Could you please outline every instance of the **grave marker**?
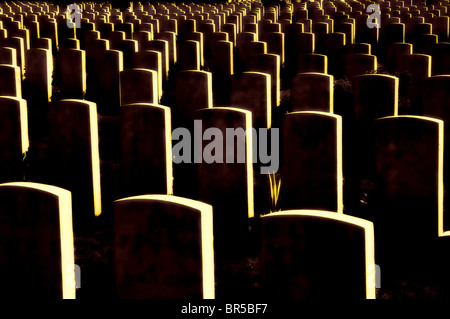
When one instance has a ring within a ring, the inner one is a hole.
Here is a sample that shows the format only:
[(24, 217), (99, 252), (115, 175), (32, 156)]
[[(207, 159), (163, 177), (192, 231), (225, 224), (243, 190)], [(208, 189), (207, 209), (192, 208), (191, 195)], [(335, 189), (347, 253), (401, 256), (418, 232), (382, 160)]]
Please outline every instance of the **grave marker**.
[(169, 107), (152, 104), (140, 103), (134, 104), (122, 105), (120, 116), (121, 146), (121, 151), (122, 155), (121, 166), (123, 182), (123, 190), (125, 194), (131, 195), (154, 194), (167, 194), (171, 195), (173, 192), (172, 186), (173, 182), (172, 165), (171, 119)]
[(120, 95), (121, 105), (124, 105), (136, 103), (143, 103), (158, 104), (159, 101), (158, 96), (159, 91), (158, 88), (158, 77), (156, 71), (145, 69), (131, 69), (120, 72)]
[(344, 61), (345, 75), (349, 78), (353, 78), (353, 77), (377, 70), (377, 58), (375, 55), (363, 54), (352, 54), (344, 56)]
[(100, 165), (98, 143), (98, 124), (96, 104), (85, 100), (62, 100), (56, 103), (49, 103), (48, 116), (50, 129), (49, 146), (49, 170), (45, 176), (47, 183), (61, 187), (71, 191), (72, 195), (74, 220), (75, 226), (82, 226), (84, 221), (88, 220), (93, 216), (99, 216), (101, 212), (100, 171)]
[(291, 82), (291, 90), (290, 99), (292, 112), (301, 111), (316, 111), (333, 113), (334, 105), (333, 106), (334, 86), (334, 78), (333, 76), (321, 73), (303, 73), (295, 75)]
[(29, 147), (28, 132), (27, 110), (26, 101), (19, 98), (2, 96), (0, 99), (0, 117), (1, 121), (0, 130), (0, 143), (1, 147), (0, 160), (0, 181), (4, 182), (11, 181), (22, 181), (24, 177), (24, 166), (23, 159)]
[(134, 54), (133, 64), (133, 68), (148, 69), (157, 72), (158, 90), (158, 96), (160, 100), (162, 93), (162, 82), (163, 78), (162, 71), (162, 60), (160, 52), (156, 51), (144, 50), (146, 51), (139, 51)]
[(265, 73), (270, 74), (271, 78), (272, 107), (275, 108), (279, 106), (280, 100), (280, 56), (273, 54), (259, 54), (251, 57), (248, 64), (247, 71), (251, 71)]
[(272, 119), (271, 96), (271, 83), (269, 74), (256, 72), (243, 72), (242, 74), (233, 76), (232, 81), (231, 105), (235, 107), (245, 109), (251, 111), (253, 120), (252, 127), (257, 129), (260, 128), (265, 128), (269, 129), (271, 127)]
[[(250, 131), (252, 123), (251, 112), (242, 109), (223, 107), (215, 107), (197, 111), (197, 119), (202, 120), (201, 127), (195, 127), (201, 135), (194, 136), (194, 162), (198, 163), (199, 200), (212, 205), (214, 210), (214, 243), (216, 252), (222, 255), (238, 255), (246, 249), (246, 242), (248, 238), (248, 219), (254, 216), (253, 185), (253, 169), (252, 134), (244, 134)], [(215, 140), (211, 144), (200, 138), (209, 130), (209, 134), (214, 132)], [(233, 202), (233, 209), (229, 209), (230, 198)], [(228, 138), (220, 140), (218, 134)], [(212, 150), (215, 149), (214, 156)]]
[(174, 115), (182, 119), (192, 119), (196, 110), (213, 107), (212, 82), (212, 75), (210, 72), (202, 71), (198, 71), (187, 70), (178, 73), (176, 81), (176, 93), (175, 110)]
[(22, 98), (21, 81), (21, 72), (19, 66), (7, 65), (0, 65), (0, 96), (10, 96), (20, 98)]
[[(292, 210), (269, 214), (261, 218), (261, 247), (260, 260), (262, 280), (263, 296), (279, 299), (318, 299), (323, 298), (338, 299), (342, 298), (359, 299), (376, 299), (375, 284), (374, 231), (372, 222), (359, 218), (327, 211), (307, 210)], [(334, 271), (328, 271), (331, 263)]]
[(189, 70), (200, 70), (200, 45), (198, 41), (189, 40), (180, 42), (177, 43), (178, 59), (178, 69), (182, 71)]
[(320, 73), (328, 73), (328, 58), (326, 55), (316, 54), (299, 54), (294, 62), (295, 66), (295, 74), (311, 72)]
[(389, 286), (394, 278), (411, 279), (428, 278), (438, 271), (438, 264), (436, 252), (436, 239), (442, 234), (443, 196), (443, 122), (436, 119), (414, 116), (383, 117), (375, 122), (376, 168), (375, 193), (374, 203), (377, 256), (377, 262), (383, 270), (384, 285)]
[(343, 207), (342, 189), (343, 185), (342, 164), (342, 121), (341, 116), (328, 113), (307, 111), (309, 112), (293, 112), (284, 116), (281, 127), (281, 141), (280, 168), (281, 186), (279, 200), (279, 206), (282, 210), (291, 209), (324, 209), (342, 213)]
[(180, 197), (161, 195), (145, 195), (121, 199), (115, 202), (114, 213), (114, 260), (116, 283), (116, 291), (118, 298), (149, 299), (182, 299), (187, 298), (202, 299), (213, 299), (215, 295), (214, 290), (213, 212), (212, 206), (200, 202)]
[(75, 299), (74, 266), (74, 249), (72, 224), (71, 195), (69, 191), (55, 186), (26, 182), (0, 184), (0, 241), (3, 248), (0, 253), (0, 270), (8, 274), (3, 281), (4, 290), (1, 295), (8, 298), (20, 298), (26, 295), (42, 298), (61, 299)]
[(75, 98), (82, 99), (86, 90), (86, 54), (84, 50), (68, 49), (60, 49), (60, 60), (59, 60), (61, 83), (61, 91), (63, 95), (67, 98)]

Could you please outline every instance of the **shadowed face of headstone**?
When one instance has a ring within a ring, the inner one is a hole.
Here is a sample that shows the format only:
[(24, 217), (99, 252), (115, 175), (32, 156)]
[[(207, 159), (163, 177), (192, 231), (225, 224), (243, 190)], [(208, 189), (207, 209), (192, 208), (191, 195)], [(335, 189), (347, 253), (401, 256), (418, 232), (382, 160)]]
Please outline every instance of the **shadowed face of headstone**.
[(48, 298), (52, 299), (69, 298), (75, 298), (75, 286), (73, 282), (74, 257), (71, 205), (71, 194), (66, 190), (54, 186), (32, 183), (9, 183), (0, 185), (0, 208), (1, 230), (0, 240), (2, 248), (0, 252), (0, 264), (1, 271), (8, 274), (4, 279), (2, 296), (21, 298)]
[(400, 116), (383, 118), (375, 121), (376, 169), (377, 175), (375, 187), (375, 225), (377, 233), (377, 255), (380, 261), (380, 266), (385, 268), (384, 273), (413, 278), (422, 275), (435, 268), (437, 256), (433, 250), (437, 236), (443, 232), (442, 216), (443, 202), (443, 125), (442, 121), (430, 118), (413, 116)]
[(121, 105), (136, 103), (147, 103), (156, 104), (159, 102), (158, 95), (158, 83), (156, 71), (145, 69), (130, 69), (121, 72), (120, 79)]
[(0, 92), (1, 96), (10, 96), (20, 98), (22, 98), (21, 77), (20, 69), (18, 66), (8, 65), (0, 65), (0, 81), (1, 79)]
[[(201, 119), (200, 126), (194, 127), (194, 161), (198, 161), (199, 195), (200, 200), (210, 203), (214, 209), (215, 247), (221, 252), (227, 252), (236, 253), (243, 248), (248, 229), (248, 218), (253, 217), (253, 173), (252, 134), (244, 134), (251, 130), (251, 112), (234, 108), (212, 108), (198, 111), (197, 119)], [(228, 209), (229, 201), (233, 198), (233, 209)], [(210, 137), (204, 136), (209, 128)]]
[(333, 83), (334, 79), (333, 76), (317, 73), (304, 73), (302, 74), (297, 74), (293, 79), (291, 83), (291, 111), (317, 111), (333, 113), (333, 102), (334, 88)]
[(0, 165), (1, 169), (0, 174), (0, 179), (2, 182), (9, 181), (19, 181), (23, 180), (24, 171), (23, 156), (28, 150), (29, 143), (28, 140), (28, 133), (27, 112), (26, 101), (18, 98), (1, 97), (0, 100), (1, 123), (0, 136), (0, 142), (2, 151), (0, 154)]
[(148, 195), (123, 199), (115, 202), (115, 236), (114, 240), (115, 256), (116, 292), (119, 298), (150, 299), (214, 298), (214, 259), (212, 235), (212, 210), (211, 206), (195, 201), (173, 196), (167, 196)]
[(86, 55), (85, 51), (73, 49), (60, 49), (60, 64), (61, 86), (61, 90), (64, 96), (68, 98), (82, 98), (86, 90)]
[(122, 164), (121, 166), (124, 186), (123, 192), (128, 195), (155, 194), (172, 194), (172, 185), (173, 181), (172, 168), (171, 119), (169, 107), (146, 104), (129, 104), (121, 107), (120, 124), (121, 122), (121, 140)]
[(263, 292), (264, 296), (279, 299), (304, 299), (311, 298), (354, 299), (375, 298), (375, 279), (372, 273), (374, 269), (373, 232), (373, 224), (368, 221), (332, 212), (318, 211), (300, 211), (288, 211), (270, 214), (262, 217), (261, 234), (261, 252), (260, 259)]
[(88, 220), (94, 216), (100, 215), (101, 211), (100, 178), (100, 167), (98, 143), (98, 121), (95, 103), (79, 100), (63, 100), (57, 103), (50, 103), (49, 108), (49, 123), (50, 127), (49, 150), (51, 161), (49, 170), (44, 178), (47, 183), (66, 188), (72, 192), (74, 208), (74, 221), (78, 222)]
[(340, 116), (321, 112), (296, 112), (285, 115), (281, 128), (281, 154), (280, 170), (281, 176), (280, 209), (325, 209), (331, 211), (342, 212), (343, 207), (342, 198), (342, 125)]
[(246, 109), (251, 111), (253, 120), (252, 127), (257, 128), (270, 128), (272, 121), (271, 93), (270, 76), (269, 74), (254, 72), (245, 72), (238, 76), (237, 75), (233, 76), (232, 84), (231, 103), (234, 106), (241, 108)]
[(184, 71), (177, 74), (176, 95), (176, 115), (180, 114), (180, 119), (190, 118), (192, 119), (196, 110), (204, 108), (209, 108), (213, 107), (212, 88), (212, 75), (210, 72), (202, 71)]

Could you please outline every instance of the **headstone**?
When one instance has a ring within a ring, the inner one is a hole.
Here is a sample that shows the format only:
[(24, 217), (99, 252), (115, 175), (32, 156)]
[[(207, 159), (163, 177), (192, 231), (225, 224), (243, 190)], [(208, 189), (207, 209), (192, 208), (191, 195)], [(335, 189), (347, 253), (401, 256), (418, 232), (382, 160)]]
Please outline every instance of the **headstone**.
[(242, 43), (238, 49), (238, 58), (241, 65), (240, 68), (245, 70), (249, 63), (250, 59), (253, 55), (260, 54), (266, 54), (267, 52), (267, 45), (265, 42), (261, 41), (247, 41)]
[(24, 45), (24, 50), (26, 50), (30, 49), (30, 40), (29, 31), (26, 29), (18, 29), (17, 31), (9, 33), (9, 37), (18, 37), (23, 39)]
[(260, 128), (265, 128), (269, 129), (271, 127), (272, 119), (271, 94), (271, 82), (269, 74), (256, 72), (243, 72), (242, 74), (233, 76), (232, 80), (231, 105), (234, 107), (245, 109), (251, 111), (253, 120), (252, 127), (257, 129)]
[(440, 271), (436, 253), (438, 235), (442, 233), (442, 220), (438, 222), (442, 217), (443, 201), (443, 150), (442, 146), (443, 122), (439, 120), (430, 118), (413, 116), (397, 116), (380, 119), (375, 122), (376, 162), (377, 174), (375, 182), (374, 207), (374, 220), (376, 235), (376, 249), (377, 263), (383, 271), (381, 286), (391, 287), (393, 279), (411, 280), (428, 279)]
[(438, 39), (437, 35), (433, 34), (422, 34), (420, 35), (414, 36), (413, 44), (414, 46), (414, 53), (427, 54), (431, 54), (431, 50), (432, 46), (438, 43)]
[(362, 75), (377, 70), (377, 58), (375, 55), (363, 54), (351, 54), (344, 56), (344, 62), (345, 74), (348, 78), (352, 78), (355, 76)]
[[(313, 54), (315, 46), (315, 37), (313, 33), (305, 33), (299, 34), (295, 34), (287, 35), (285, 41), (285, 49), (286, 69), (288, 70), (295, 70), (296, 60), (298, 55), (303, 54)], [(291, 71), (290, 76), (296, 75)]]
[[(310, 210), (294, 210), (269, 214), (261, 218), (261, 244), (260, 265), (263, 296), (278, 299), (339, 299), (376, 299), (375, 282), (374, 231), (372, 222), (351, 216), (328, 211)], [(331, 263), (334, 271), (328, 271)]]
[[(91, 94), (92, 98), (88, 99), (97, 102), (99, 113), (110, 113), (114, 114), (118, 112), (120, 104), (120, 81), (119, 83), (120, 73), (123, 69), (123, 55), (121, 51), (113, 50), (106, 50), (104, 51), (99, 51), (103, 53), (96, 61), (94, 68), (95, 82), (95, 89), (92, 87)], [(89, 80), (89, 73), (88, 78)]]
[(187, 71), (178, 72), (176, 80), (176, 93), (175, 110), (174, 115), (182, 119), (192, 119), (196, 110), (213, 107), (212, 82), (212, 75), (210, 72), (202, 71), (197, 71), (187, 70)]
[(17, 66), (17, 58), (16, 51), (14, 48), (4, 47), (0, 47), (0, 64), (3, 64)]
[(59, 63), (61, 82), (61, 89), (62, 95), (66, 98), (75, 98), (82, 99), (86, 90), (86, 54), (84, 50), (68, 49), (60, 49), (60, 56)]
[(334, 86), (334, 78), (333, 76), (321, 73), (302, 73), (296, 75), (291, 82), (290, 101), (291, 107), (290, 111), (294, 112), (299, 111), (316, 111), (333, 113), (334, 105), (333, 106)]
[(158, 77), (156, 71), (145, 69), (131, 69), (120, 72), (120, 89), (121, 105), (124, 105), (136, 103), (143, 103), (158, 104), (159, 101), (158, 96), (159, 91), (158, 88)]
[(205, 46), (204, 57), (208, 64), (210, 60), (212, 55), (211, 48), (214, 44), (215, 42), (220, 41), (228, 41), (228, 34), (225, 32), (216, 32), (209, 34), (205, 39)]
[(299, 54), (294, 62), (295, 66), (295, 74), (302, 73), (312, 72), (319, 73), (328, 73), (328, 58), (326, 55), (316, 54)]
[(136, 51), (141, 51), (145, 45), (145, 43), (151, 40), (153, 40), (152, 37), (152, 33), (147, 31), (135, 31), (133, 34), (133, 40), (137, 41), (138, 45), (138, 50)]
[(133, 59), (134, 55), (138, 50), (138, 44), (136, 40), (132, 40), (126, 39), (125, 40), (119, 41), (117, 45), (117, 50), (118, 50), (122, 51), (123, 55), (123, 59), (124, 69), (131, 69), (133, 65)]
[(390, 44), (395, 43), (404, 43), (405, 41), (405, 24), (401, 23), (391, 23), (387, 25), (386, 29), (387, 29), (384, 35), (382, 42), (388, 48)]
[(171, 119), (169, 107), (152, 104), (140, 103), (132, 104), (122, 105), (120, 114), (121, 148), (122, 159), (121, 166), (123, 185), (123, 191), (126, 195), (161, 194), (167, 194), (171, 195), (173, 193), (172, 186), (173, 181), (172, 166)]
[(156, 34), (155, 38), (158, 39), (167, 41), (168, 45), (168, 53), (169, 65), (174, 65), (177, 61), (177, 56), (176, 37), (176, 33), (172, 32), (161, 32), (157, 34)]
[(189, 40), (176, 43), (177, 44), (178, 58), (177, 65), (179, 70), (183, 71), (188, 70), (200, 70), (200, 45), (198, 41)]
[(3, 283), (2, 297), (11, 298), (21, 298), (25, 295), (53, 299), (75, 299), (74, 247), (73, 240), (71, 200), (71, 193), (65, 189), (48, 185), (26, 182), (0, 184), (0, 241), (3, 248), (0, 252), (0, 269), (6, 273)]
[(366, 127), (375, 119), (387, 116), (394, 116), (398, 115), (398, 101), (399, 79), (396, 77), (388, 75), (376, 74), (372, 74), (368, 75), (364, 75), (353, 77), (353, 88), (355, 100), (355, 119), (362, 127)]
[(350, 44), (354, 44), (355, 43), (354, 41), (355, 33), (354, 24), (349, 22), (344, 22), (336, 24), (335, 31), (336, 32), (345, 33), (346, 43)]
[(168, 42), (164, 40), (154, 40), (147, 42), (144, 46), (144, 50), (156, 51), (161, 53), (162, 68), (162, 72), (163, 80), (167, 78), (169, 70), (169, 51)]
[(25, 53), (23, 40), (22, 38), (14, 37), (10, 37), (12, 38), (8, 38), (2, 39), (0, 41), (0, 46), (13, 48), (16, 50), (17, 58), (17, 64), (21, 71), (21, 75), (23, 79), (25, 72)]
[(111, 49), (118, 50), (118, 45), (121, 41), (125, 40), (125, 32), (123, 31), (113, 31), (112, 33), (111, 31), (110, 37), (106, 39), (109, 40)]
[(438, 43), (433, 46), (431, 50), (432, 60), (432, 75), (439, 75), (450, 74), (450, 43)]
[(125, 32), (125, 39), (132, 39), (132, 35), (134, 30), (134, 27), (132, 23), (128, 22), (124, 22), (124, 23), (117, 24), (114, 29), (118, 31), (122, 31)]
[(0, 65), (0, 96), (10, 96), (20, 98), (22, 98), (21, 79), (21, 74), (20, 67), (12, 65)]
[(37, 48), (49, 50), (51, 57), (52, 55), (52, 44), (51, 39), (45, 38), (37, 38), (39, 39), (34, 39), (32, 42), (32, 48)]
[(231, 23), (227, 23), (223, 25), (221, 30), (224, 32), (226, 32), (228, 35), (228, 41), (232, 42), (234, 47), (235, 45), (236, 47), (236, 37), (239, 32), (240, 31), (236, 31), (236, 25)]
[(336, 77), (341, 78), (344, 72), (343, 63), (343, 57), (346, 53), (345, 50), (346, 42), (345, 33), (329, 33), (324, 36), (323, 41), (323, 50), (324, 54), (328, 56), (328, 72)]
[(449, 16), (437, 16), (433, 19), (432, 23), (433, 25), (433, 33), (437, 35), (438, 37), (438, 42), (448, 42), (449, 38), (449, 20), (450, 20)]
[(44, 38), (48, 38), (52, 39), (52, 41), (53, 51), (56, 52), (59, 44), (57, 28), (57, 25), (55, 19), (51, 18), (46, 21), (41, 23), (41, 21), (39, 21), (40, 27), (40, 37)]
[(143, 50), (145, 51), (139, 51), (134, 54), (133, 67), (134, 68), (146, 69), (151, 70), (157, 72), (158, 90), (158, 95), (160, 100), (162, 93), (162, 82), (163, 78), (162, 69), (162, 62), (161, 53), (157, 51)]
[(114, 211), (114, 263), (116, 283), (116, 291), (118, 298), (144, 299), (203, 299), (210, 299), (215, 297), (213, 234), (213, 211), (211, 206), (200, 202), (180, 197), (163, 195), (145, 195), (121, 199), (115, 202)]
[[(194, 162), (198, 163), (199, 200), (212, 205), (214, 213), (214, 242), (216, 253), (222, 256), (238, 256), (247, 250), (248, 232), (248, 219), (254, 216), (253, 185), (253, 173), (252, 134), (245, 134), (251, 130), (251, 112), (240, 109), (224, 107), (215, 107), (197, 111), (197, 117), (201, 122), (194, 122), (194, 131), (198, 132), (194, 139)], [(211, 139), (213, 134), (215, 138), (213, 145), (206, 140)], [(233, 209), (228, 209), (231, 198), (233, 202)]]
[(243, 32), (236, 35), (236, 48), (239, 53), (241, 47), (244, 42), (252, 42), (256, 41), (256, 34), (254, 33), (247, 32)]
[(200, 32), (188, 32), (190, 33), (186, 33), (185, 38), (187, 40), (191, 40), (199, 42), (200, 50), (200, 65), (203, 66), (204, 66), (204, 41), (203, 34)]
[(107, 22), (105, 23), (100, 23), (96, 29), (97, 30), (99, 31), (102, 39), (107, 39), (114, 30), (114, 24)]
[(267, 53), (274, 54), (280, 56), (280, 63), (283, 64), (285, 59), (285, 55), (284, 51), (285, 47), (285, 41), (284, 34), (280, 32), (270, 32), (264, 34), (263, 39), (267, 44)]
[(48, 171), (44, 178), (49, 184), (61, 187), (71, 191), (72, 197), (74, 222), (76, 227), (82, 227), (85, 221), (91, 220), (93, 216), (101, 215), (100, 170), (100, 166), (98, 142), (98, 124), (96, 104), (85, 100), (62, 100), (50, 104), (48, 110), (48, 116), (50, 128), (50, 135), (48, 144), (49, 150), (49, 163)]
[(211, 58), (209, 62), (210, 70), (213, 76), (213, 85), (214, 99), (215, 103), (219, 105), (221, 104), (223, 105), (228, 103), (230, 94), (231, 86), (231, 76), (233, 73), (233, 44), (228, 41), (216, 41), (211, 44)]
[[(433, 76), (425, 79), (421, 82), (421, 108), (418, 112), (418, 114), (422, 114), (430, 117), (439, 119), (447, 123), (449, 116), (448, 110), (446, 106), (450, 100), (449, 92), (446, 88), (450, 83), (450, 76), (446, 75), (441, 75), (437, 76)], [(449, 141), (449, 126), (444, 124), (444, 168), (448, 165), (450, 158), (449, 153), (450, 147), (448, 143)], [(450, 176), (448, 170), (444, 169), (444, 186), (447, 189), (450, 182)], [(443, 221), (444, 230), (450, 230), (450, 225), (449, 218), (445, 218)], [(448, 204), (446, 195), (444, 198), (444, 208), (445, 212)]]
[(392, 43), (388, 48), (387, 55), (386, 66), (389, 71), (393, 71), (398, 70), (401, 62), (402, 56), (408, 54), (412, 54), (413, 50), (412, 44), (408, 43)]
[(281, 185), (279, 197), (279, 203), (281, 210), (292, 209), (322, 209), (342, 213), (343, 209), (343, 194), (342, 189), (343, 185), (342, 160), (342, 121), (341, 116), (322, 112), (293, 112), (284, 116), (281, 126), (281, 138), (280, 171)]
[(72, 38), (68, 38), (70, 39), (63, 39), (60, 44), (60, 48), (65, 49), (80, 49), (80, 45), (79, 40)]
[(247, 71), (260, 72), (270, 74), (271, 78), (271, 86), (272, 104), (272, 108), (278, 107), (280, 100), (280, 58), (278, 55), (270, 54), (259, 54), (251, 57), (248, 64)]
[(184, 35), (190, 32), (196, 32), (196, 21), (192, 19), (185, 19), (187, 20), (183, 20), (179, 21), (178, 26), (178, 31), (179, 35)]
[(43, 49), (31, 49), (27, 51), (25, 80), (24, 81), (24, 97), (27, 99), (34, 99), (30, 102), (47, 102), (51, 100), (52, 92), (53, 59), (49, 50)]
[(135, 34), (137, 32), (149, 32), (150, 34), (150, 40), (153, 40), (154, 38), (153, 24), (149, 23), (140, 23), (136, 28)]
[(2, 152), (0, 154), (0, 182), (15, 181), (22, 181), (24, 178), (24, 171), (25, 167), (23, 161), (25, 155), (28, 150), (29, 143), (28, 136), (27, 105), (25, 100), (15, 97), (10, 97), (2, 96), (0, 99), (0, 118), (1, 122), (0, 129), (0, 143)]
[(417, 106), (418, 101), (420, 92), (421, 84), (422, 80), (427, 77), (431, 76), (431, 56), (423, 54), (410, 54), (402, 56), (399, 62), (399, 66), (397, 71), (404, 73), (407, 77), (409, 81), (406, 83), (405, 87), (401, 93), (402, 95), (406, 95), (411, 100), (412, 108), (412, 114), (417, 114), (414, 110)]

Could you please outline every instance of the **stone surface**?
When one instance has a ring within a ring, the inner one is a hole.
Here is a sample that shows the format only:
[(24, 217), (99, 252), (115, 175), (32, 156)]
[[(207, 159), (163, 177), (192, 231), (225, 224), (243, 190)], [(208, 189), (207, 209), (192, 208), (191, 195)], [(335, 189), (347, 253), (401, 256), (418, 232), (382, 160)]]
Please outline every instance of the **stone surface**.
[(117, 297), (123, 299), (191, 299), (214, 298), (213, 212), (211, 206), (200, 202), (174, 196), (156, 195), (141, 196), (125, 198), (115, 202), (114, 213), (114, 260)]

